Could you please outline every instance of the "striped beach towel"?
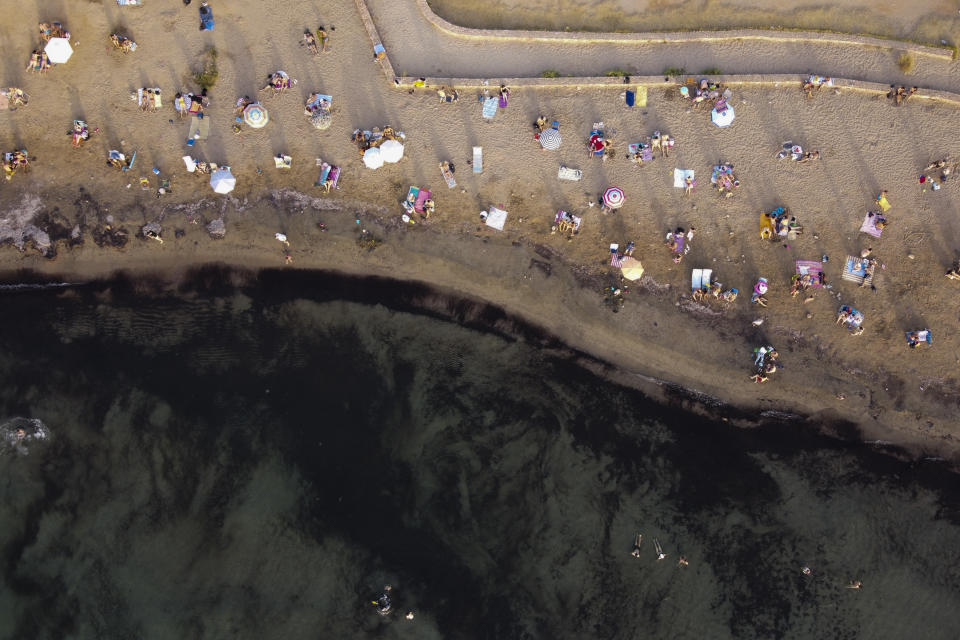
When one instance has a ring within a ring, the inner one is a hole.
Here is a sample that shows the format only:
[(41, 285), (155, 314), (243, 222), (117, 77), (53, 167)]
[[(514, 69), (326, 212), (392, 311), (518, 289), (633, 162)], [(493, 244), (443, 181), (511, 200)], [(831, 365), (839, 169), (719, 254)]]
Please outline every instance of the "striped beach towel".
[(611, 250), (611, 258), (610, 265), (617, 268), (622, 268), (622, 262), (623, 256), (617, 253), (616, 250)]
[(842, 275), (842, 279), (854, 282), (858, 284), (872, 284), (872, 276), (867, 276), (865, 268), (866, 260), (852, 256), (847, 256), (845, 264), (844, 271)]

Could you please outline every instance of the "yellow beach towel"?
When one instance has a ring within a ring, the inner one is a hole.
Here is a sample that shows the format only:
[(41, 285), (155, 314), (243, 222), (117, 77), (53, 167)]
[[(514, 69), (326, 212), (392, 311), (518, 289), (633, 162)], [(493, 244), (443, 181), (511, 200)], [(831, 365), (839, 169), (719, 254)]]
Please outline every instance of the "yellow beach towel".
[(883, 193), (876, 199), (883, 212), (887, 212), (892, 207)]
[(643, 86), (638, 86), (636, 90), (636, 106), (643, 107), (647, 107), (647, 88)]

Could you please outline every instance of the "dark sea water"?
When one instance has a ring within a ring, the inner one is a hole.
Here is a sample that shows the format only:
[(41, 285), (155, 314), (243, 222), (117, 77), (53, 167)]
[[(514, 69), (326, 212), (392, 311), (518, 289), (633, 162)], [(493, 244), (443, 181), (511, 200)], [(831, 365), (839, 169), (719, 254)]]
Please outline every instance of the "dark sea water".
[[(774, 423), (748, 431), (665, 407), (582, 369), (549, 339), (491, 309), (398, 283), (338, 278), (330, 274), (268, 272), (242, 276), (212, 269), (193, 276), (176, 291), (157, 295), (148, 281), (118, 281), (65, 288), (4, 290), (0, 335), (0, 638), (77, 639), (284, 638), (665, 638), (954, 639), (960, 635), (960, 483), (936, 461), (904, 463), (863, 445), (833, 441), (798, 423)], [(393, 586), (394, 610), (382, 617), (372, 604), (387, 583)], [(635, 533), (644, 534), (639, 559), (630, 554)], [(438, 309), (473, 320), (466, 326), (448, 320)], [(433, 311), (418, 312), (413, 301), (427, 298)], [(668, 556), (658, 562), (655, 540)]]

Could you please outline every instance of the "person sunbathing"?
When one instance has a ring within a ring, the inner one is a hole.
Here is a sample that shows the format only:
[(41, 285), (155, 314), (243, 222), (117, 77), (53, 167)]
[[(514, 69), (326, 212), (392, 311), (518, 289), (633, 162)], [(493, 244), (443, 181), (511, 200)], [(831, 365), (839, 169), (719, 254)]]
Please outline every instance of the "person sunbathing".
[(802, 89), (806, 94), (808, 98), (812, 98), (815, 87), (816, 89), (814, 82), (809, 78), (802, 83)]
[(840, 325), (841, 324), (847, 323), (851, 315), (850, 311), (846, 308), (842, 308), (839, 313), (836, 320), (836, 324)]
[(820, 152), (817, 150), (814, 151), (806, 152), (801, 157), (796, 160), (799, 163), (803, 163), (811, 161), (820, 159)]
[(309, 31), (306, 31), (303, 36), (304, 42), (310, 52), (315, 55), (319, 55), (316, 39)]
[(320, 25), (317, 29), (316, 33), (321, 43), (321, 52), (326, 52), (328, 49), (329, 37), (322, 25)]
[(324, 193), (329, 193), (333, 185), (333, 178), (328, 175), (328, 177), (324, 181), (323, 185)]
[(537, 118), (537, 120), (532, 124), (536, 132), (542, 132), (545, 128), (547, 123), (547, 119), (542, 115)]

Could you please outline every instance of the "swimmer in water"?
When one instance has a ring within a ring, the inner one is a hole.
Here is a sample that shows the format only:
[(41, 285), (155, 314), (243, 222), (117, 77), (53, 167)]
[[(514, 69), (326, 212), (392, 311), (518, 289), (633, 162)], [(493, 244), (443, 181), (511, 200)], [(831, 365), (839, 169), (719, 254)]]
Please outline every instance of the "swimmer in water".
[(802, 567), (802, 573), (805, 575), (809, 576), (813, 573), (812, 572), (810, 568), (806, 566)]
[(862, 582), (858, 580), (854, 581), (851, 581), (847, 586), (848, 589), (860, 589), (862, 585)]
[(687, 558), (681, 556), (678, 562), (678, 566), (689, 566), (689, 562), (685, 559)]
[(25, 429), (21, 428), (17, 428), (15, 434), (16, 434), (16, 438), (18, 441), (23, 440), (26, 436), (26, 434)]
[(642, 542), (642, 535), (638, 533), (635, 538), (634, 546), (632, 552), (631, 550), (631, 555), (637, 558), (641, 557), (640, 556), (640, 546)]

